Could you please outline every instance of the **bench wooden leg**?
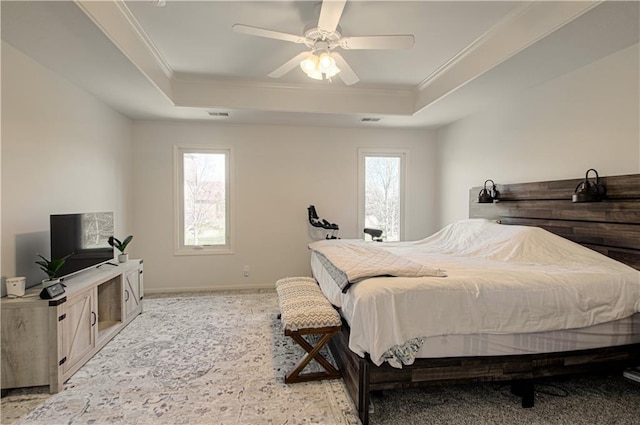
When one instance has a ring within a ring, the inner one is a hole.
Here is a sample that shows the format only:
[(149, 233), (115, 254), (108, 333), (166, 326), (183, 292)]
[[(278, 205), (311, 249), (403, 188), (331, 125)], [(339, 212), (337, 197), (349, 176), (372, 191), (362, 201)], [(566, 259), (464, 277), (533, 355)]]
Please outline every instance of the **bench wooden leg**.
[[(285, 334), (289, 336), (301, 346), (307, 353), (298, 363), (292, 371), (285, 376), (285, 383), (291, 383), (311, 381), (326, 379), (336, 379), (341, 377), (340, 372), (325, 358), (319, 352), (340, 329), (324, 333), (314, 347), (303, 338), (303, 334), (295, 331), (286, 331)], [(309, 362), (314, 359), (326, 370), (323, 372), (318, 372), (301, 374), (302, 370), (309, 364)], [(313, 333), (308, 331), (303, 333), (308, 334)]]

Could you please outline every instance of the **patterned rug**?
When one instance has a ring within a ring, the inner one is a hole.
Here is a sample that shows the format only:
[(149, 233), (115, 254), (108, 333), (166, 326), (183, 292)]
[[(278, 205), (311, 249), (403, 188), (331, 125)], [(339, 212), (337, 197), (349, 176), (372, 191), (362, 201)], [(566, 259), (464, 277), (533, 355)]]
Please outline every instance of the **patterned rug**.
[[(17, 421), (21, 424), (103, 423), (149, 424), (300, 424), (315, 423), (338, 424), (358, 424), (352, 404), (341, 380), (284, 385), (283, 374), (295, 365), (304, 352), (282, 335), (275, 292), (270, 291), (194, 297), (145, 299), (144, 311), (70, 379), (62, 392), (51, 396), (39, 394), (45, 400), (32, 411)], [(18, 394), (6, 398), (22, 396), (33, 399), (35, 394)]]
[[(46, 388), (13, 390), (2, 401), (2, 423), (37, 424), (329, 424), (359, 424), (353, 405), (341, 380), (284, 385), (283, 377), (305, 353), (281, 332), (275, 291), (227, 292), (145, 299), (145, 311), (109, 343), (65, 384), (65, 390), (55, 395), (46, 394)], [(640, 384), (611, 376), (588, 376), (564, 381), (556, 380), (537, 387), (536, 406), (532, 409), (521, 409), (518, 398), (510, 394), (509, 388), (490, 384), (454, 385), (413, 390), (385, 391), (383, 395), (374, 397), (375, 410), (371, 417), (371, 425), (420, 424), (597, 424), (640, 424)]]

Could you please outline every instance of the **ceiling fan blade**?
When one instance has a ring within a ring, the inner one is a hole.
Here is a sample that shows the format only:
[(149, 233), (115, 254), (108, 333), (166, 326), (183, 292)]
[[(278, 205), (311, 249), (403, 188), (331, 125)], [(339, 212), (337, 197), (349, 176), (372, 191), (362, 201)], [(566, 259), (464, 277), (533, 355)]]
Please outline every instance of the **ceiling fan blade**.
[(340, 46), (345, 49), (408, 49), (413, 46), (415, 39), (413, 35), (388, 35), (384, 36), (366, 36), (344, 37), (340, 39)]
[(285, 63), (275, 70), (271, 72), (268, 76), (272, 78), (279, 78), (292, 70), (297, 66), (299, 66), (300, 62), (310, 53), (303, 51)]
[(331, 55), (334, 59), (338, 68), (341, 70), (338, 75), (346, 85), (352, 85), (358, 82), (359, 78), (345, 60), (340, 54), (336, 52), (332, 52)]
[(339, 22), (347, 0), (324, 0), (321, 7), (318, 24), (318, 28), (324, 32), (331, 33), (335, 32)]
[(235, 32), (251, 35), (268, 38), (282, 40), (300, 44), (305, 42), (305, 37), (303, 36), (285, 33), (251, 26), (240, 24), (234, 24), (232, 27)]

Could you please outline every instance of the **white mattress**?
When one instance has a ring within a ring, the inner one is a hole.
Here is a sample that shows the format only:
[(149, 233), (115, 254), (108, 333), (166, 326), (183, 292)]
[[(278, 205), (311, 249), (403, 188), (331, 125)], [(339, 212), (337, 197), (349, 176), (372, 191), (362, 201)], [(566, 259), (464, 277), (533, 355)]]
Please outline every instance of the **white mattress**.
[[(640, 310), (640, 272), (541, 229), (518, 226), (504, 226), (481, 220), (467, 220), (450, 226), (423, 241), (390, 243), (376, 245), (417, 262), (444, 269), (449, 276), (445, 278), (428, 277), (407, 279), (384, 277), (365, 279), (355, 284), (345, 293), (341, 292), (313, 252), (311, 261), (312, 271), (326, 297), (339, 308), (351, 328), (350, 349), (360, 355), (369, 354), (375, 364), (382, 364), (384, 352), (415, 338), (423, 338), (425, 342), (417, 353), (418, 357), (516, 354), (565, 350), (573, 344), (579, 349), (629, 343), (624, 337), (639, 332), (637, 321), (612, 323), (629, 317)], [(626, 332), (634, 326), (637, 332)], [(566, 330), (588, 328), (577, 331)]]
[[(541, 332), (506, 334), (489, 334), (443, 335), (426, 337), (422, 346), (415, 356), (418, 358), (427, 358), (510, 355), (543, 353), (589, 349), (629, 344), (640, 343), (640, 312), (629, 317), (584, 328)], [(337, 307), (342, 307), (342, 294), (328, 272), (322, 265), (313, 252), (311, 258), (311, 266), (313, 275), (318, 282), (323, 293), (331, 303)]]
[(621, 345), (640, 343), (640, 314), (636, 314), (630, 317), (585, 328), (543, 332), (508, 334), (451, 335), (427, 337), (416, 356), (420, 358), (509, 355), (543, 353), (579, 350)]

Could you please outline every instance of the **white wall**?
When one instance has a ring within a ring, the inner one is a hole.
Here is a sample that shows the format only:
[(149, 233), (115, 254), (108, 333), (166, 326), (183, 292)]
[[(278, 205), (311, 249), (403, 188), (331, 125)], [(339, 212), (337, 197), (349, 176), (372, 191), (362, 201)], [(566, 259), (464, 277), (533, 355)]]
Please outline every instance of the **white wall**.
[(17, 275), (27, 276), (27, 283), (33, 285), (46, 277), (34, 263), (37, 253), (49, 256), (49, 214), (113, 210), (115, 214), (116, 234), (123, 235), (133, 231), (130, 207), (132, 196), (132, 151), (131, 121), (105, 105), (83, 90), (38, 64), (3, 41), (2, 46), (2, 141), (1, 149), (2, 219), (2, 293), (5, 293), (4, 280)]
[(639, 45), (636, 44), (575, 71), (521, 93), (500, 105), (449, 125), (438, 132), (440, 199), (439, 217), (441, 226), (468, 217), (468, 190), (474, 186), (481, 186), (485, 180), (491, 178), (498, 184), (561, 179), (582, 178), (588, 168), (595, 168), (602, 176), (640, 173), (640, 128)]
[[(421, 238), (435, 231), (437, 218), (434, 213), (435, 196), (432, 190), (436, 171), (435, 144), (432, 134), (428, 131), (264, 126), (242, 126), (202, 123), (134, 122), (134, 132), (136, 249), (145, 262), (145, 289), (149, 291), (218, 288), (273, 287), (275, 280), (287, 276), (310, 274), (308, 243), (324, 236), (323, 232), (313, 231), (307, 220), (307, 207), (314, 203), (320, 216), (339, 225), (341, 238), (356, 238), (361, 230), (357, 228), (357, 147), (407, 148), (409, 152), (405, 235), (407, 239)], [(233, 147), (235, 174), (233, 178), (235, 235), (233, 255), (173, 256), (173, 184), (172, 145), (181, 143), (195, 145), (220, 145)], [(251, 270), (249, 278), (243, 278), (242, 267), (249, 264)]]

